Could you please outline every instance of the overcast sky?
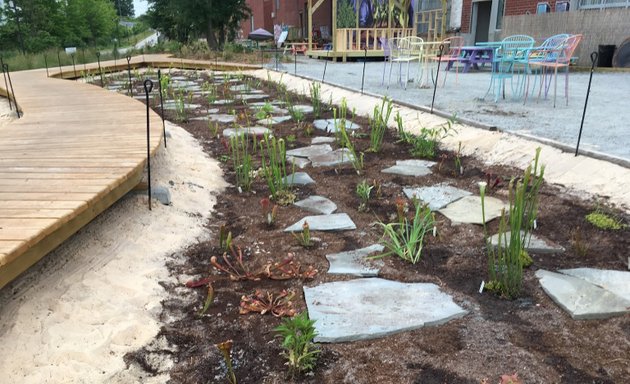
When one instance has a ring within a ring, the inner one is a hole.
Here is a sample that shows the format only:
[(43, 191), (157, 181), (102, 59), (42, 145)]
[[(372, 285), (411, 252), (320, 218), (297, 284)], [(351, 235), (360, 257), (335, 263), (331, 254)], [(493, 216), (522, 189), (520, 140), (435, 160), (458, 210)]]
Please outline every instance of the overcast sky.
[(146, 0), (135, 0), (133, 1), (134, 5), (135, 15), (138, 16), (142, 15), (142, 14), (146, 13), (148, 5)]

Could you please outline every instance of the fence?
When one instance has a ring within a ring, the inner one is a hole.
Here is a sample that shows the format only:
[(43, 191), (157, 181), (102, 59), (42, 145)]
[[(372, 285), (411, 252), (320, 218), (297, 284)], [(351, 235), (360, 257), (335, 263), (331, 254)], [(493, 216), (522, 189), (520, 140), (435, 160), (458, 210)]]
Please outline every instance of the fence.
[(630, 36), (630, 9), (606, 9), (599, 11), (580, 11), (531, 15), (505, 16), (500, 38), (516, 34), (527, 34), (541, 42), (547, 37), (560, 33), (583, 34), (583, 39), (575, 54), (578, 58), (578, 64), (582, 66), (590, 66), (590, 53), (598, 50), (598, 45), (619, 45)]

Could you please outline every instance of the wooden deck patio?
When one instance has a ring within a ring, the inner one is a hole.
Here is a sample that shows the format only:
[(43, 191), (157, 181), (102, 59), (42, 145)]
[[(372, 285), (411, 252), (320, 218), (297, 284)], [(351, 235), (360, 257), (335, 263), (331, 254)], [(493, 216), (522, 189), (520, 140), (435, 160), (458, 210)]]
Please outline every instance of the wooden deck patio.
[[(59, 75), (59, 70), (51, 69), (49, 78), (44, 69), (11, 73), (15, 94), (23, 117), (0, 129), (0, 288), (6, 285), (135, 187), (142, 179), (146, 161), (146, 106), (139, 101), (95, 86), (51, 77)], [(161, 55), (147, 55), (132, 58), (133, 66), (208, 68), (226, 69), (228, 64), (171, 59)], [(162, 124), (158, 115), (151, 111), (151, 154), (158, 150), (162, 141)], [(62, 68), (64, 78), (73, 75), (72, 67)], [(105, 62), (101, 64), (105, 70), (114, 70), (114, 62)], [(118, 69), (126, 68), (126, 61), (117, 60)], [(89, 65), (86, 69), (97, 72), (97, 65)]]

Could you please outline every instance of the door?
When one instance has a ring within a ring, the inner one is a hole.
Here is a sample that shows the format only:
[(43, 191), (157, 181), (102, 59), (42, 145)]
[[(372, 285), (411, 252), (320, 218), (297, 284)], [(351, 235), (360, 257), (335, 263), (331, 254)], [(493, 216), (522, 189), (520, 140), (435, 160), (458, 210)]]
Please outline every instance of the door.
[(490, 27), (491, 10), (492, 6), (492, 1), (481, 1), (473, 3), (473, 10), (474, 32), (474, 41), (475, 43), (488, 41), (488, 35)]

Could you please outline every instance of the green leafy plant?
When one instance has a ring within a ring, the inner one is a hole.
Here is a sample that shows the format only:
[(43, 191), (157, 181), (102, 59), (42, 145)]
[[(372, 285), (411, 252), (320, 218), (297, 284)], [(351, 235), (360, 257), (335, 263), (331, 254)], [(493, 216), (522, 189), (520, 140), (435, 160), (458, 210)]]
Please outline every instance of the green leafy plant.
[(362, 182), (357, 184), (356, 189), (356, 193), (359, 198), (361, 202), (358, 208), (359, 212), (366, 212), (368, 209), (368, 203), (370, 198), (371, 192), (374, 186), (368, 184), (367, 180), (363, 180)]
[(318, 119), (321, 115), (323, 110), (323, 102), (321, 98), (321, 84), (317, 83), (314, 83), (309, 86), (309, 90), (314, 117)]
[(599, 210), (589, 213), (585, 218), (587, 222), (600, 229), (605, 230), (618, 230), (622, 229), (626, 227), (623, 223), (621, 219), (617, 219), (606, 213)]
[(286, 358), (290, 377), (295, 378), (296, 376), (314, 369), (320, 351), (317, 346), (312, 341), (317, 335), (314, 325), (315, 321), (308, 318), (307, 312), (303, 312), (292, 318), (288, 318), (284, 319), (281, 325), (275, 328), (275, 332), (282, 338), (282, 347), (285, 351), (281, 354)]
[(310, 227), (307, 221), (305, 220), (302, 226), (302, 230), (299, 235), (292, 233), (293, 236), (297, 239), (301, 246), (305, 247), (306, 248), (313, 246), (313, 241), (310, 234)]
[(382, 243), (388, 252), (372, 257), (373, 258), (379, 258), (391, 255), (396, 255), (404, 260), (408, 261), (415, 265), (421, 259), (424, 246), (425, 236), (433, 231), (435, 225), (434, 218), (430, 209), (416, 200), (414, 200), (415, 209), (413, 218), (409, 220), (405, 212), (402, 204), (397, 203), (397, 208), (398, 222), (385, 224), (381, 222), (376, 223), (383, 229)]
[(335, 124), (335, 129), (337, 140), (340, 146), (344, 147), (348, 150), (351, 163), (357, 174), (360, 174), (364, 167), (364, 155), (362, 152), (358, 157), (354, 145), (346, 128), (346, 119), (345, 119), (347, 108), (345, 101), (343, 98), (340, 109), (340, 116), (344, 117), (338, 119), (336, 109), (333, 109), (333, 113)]
[(459, 142), (458, 149), (455, 155), (455, 161), (454, 159), (455, 165), (455, 174), (459, 173), (459, 175), (463, 175), (464, 170), (461, 158), (461, 150), (462, 144), (463, 143)]
[[(489, 280), (485, 288), (509, 299), (517, 297), (520, 293), (522, 285), (522, 270), (529, 257), (524, 250), (530, 239), (532, 230), (537, 216), (538, 206), (538, 193), (543, 183), (544, 165), (539, 166), (540, 148), (537, 148), (532, 167), (531, 163), (524, 172), (522, 179), (517, 180), (513, 178), (508, 185), (509, 195), (509, 208), (507, 213), (503, 210), (500, 218), (497, 247), (490, 245), (485, 221), (485, 182), (480, 183), (480, 191), (482, 210), (482, 218), (488, 254), (488, 270)], [(509, 239), (507, 234), (509, 228)]]
[(275, 202), (280, 205), (287, 205), (292, 203), (295, 199), (295, 195), (291, 192), (290, 188), (292, 180), (288, 177), (286, 164), (286, 149), (284, 139), (277, 139), (266, 134), (260, 144), (261, 148), (262, 163), (262, 170), (271, 194)]
[(384, 137), (393, 108), (393, 104), (391, 99), (384, 97), (380, 106), (374, 106), (373, 115), (370, 119), (370, 146), (368, 151), (375, 152), (379, 152), (382, 146), (383, 139)]
[(226, 341), (215, 345), (217, 346), (222, 355), (227, 367), (227, 378), (228, 384), (237, 384), (237, 380), (234, 372), (232, 363), (231, 352), (233, 344), (233, 340), (228, 340)]
[(273, 105), (268, 102), (264, 102), (266, 103), (260, 107), (257, 111), (255, 115), (256, 119), (260, 120), (269, 119), (273, 116), (272, 115), (274, 109)]
[(438, 147), (439, 142), (450, 135), (454, 130), (453, 126), (455, 119), (450, 119), (442, 126), (431, 128), (421, 128), (419, 135), (409, 135), (404, 139), (412, 144), (411, 154), (417, 157), (431, 159), (435, 157)]
[(250, 153), (250, 142), (246, 136), (242, 134), (231, 137), (229, 142), (230, 154), (232, 160), (232, 164), (236, 177), (236, 185), (241, 190), (247, 191), (251, 190), (251, 186), (253, 181), (252, 172), (252, 157)]
[(223, 251), (227, 251), (231, 248), (232, 242), (232, 235), (231, 231), (228, 231), (226, 226), (225, 225), (221, 225), (219, 232), (219, 246)]

